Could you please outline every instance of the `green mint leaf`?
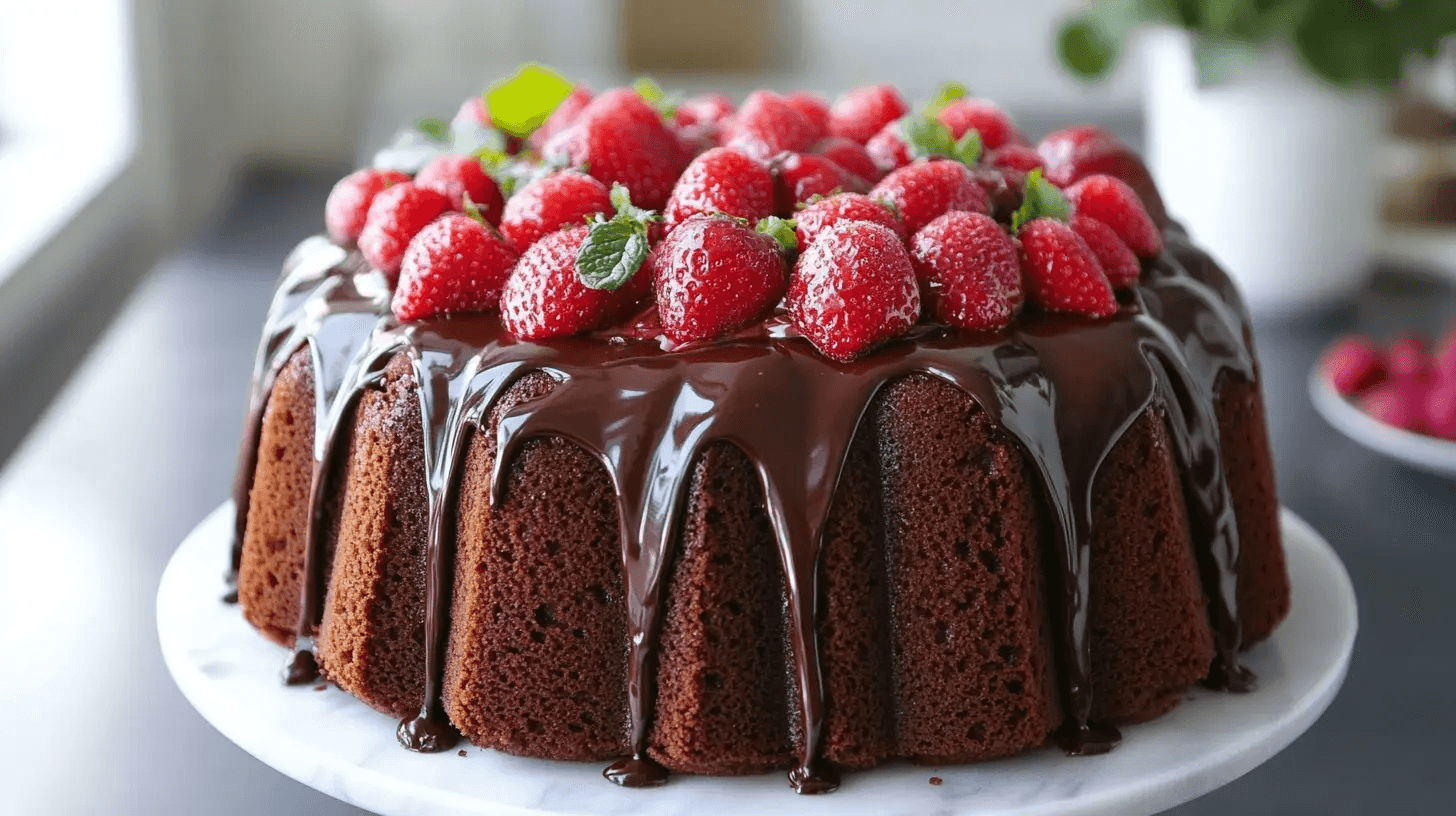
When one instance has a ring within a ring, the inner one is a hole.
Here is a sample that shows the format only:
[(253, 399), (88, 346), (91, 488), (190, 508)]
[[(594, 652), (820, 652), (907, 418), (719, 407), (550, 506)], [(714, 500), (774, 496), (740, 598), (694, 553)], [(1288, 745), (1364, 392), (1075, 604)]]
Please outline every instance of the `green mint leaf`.
[(508, 134), (524, 138), (541, 125), (550, 114), (573, 90), (573, 84), (551, 69), (536, 63), (527, 63), (521, 67), (515, 75), (492, 85), (486, 92), (485, 99), (494, 127)]
[(649, 248), (645, 224), (639, 221), (615, 218), (610, 221), (598, 221), (590, 226), (588, 237), (579, 250), (576, 261), (577, 271), (583, 282), (590, 288), (614, 291), (629, 280), (641, 267), (647, 257)]
[(1070, 220), (1071, 206), (1059, 189), (1043, 178), (1040, 168), (1034, 170), (1027, 176), (1023, 204), (1012, 216), (1012, 233), (1019, 232), (1024, 225), (1035, 219), (1044, 217), (1062, 221)]
[(942, 84), (936, 96), (926, 105), (925, 112), (927, 116), (935, 116), (942, 109), (951, 102), (969, 96), (969, 90), (966, 85), (958, 82), (947, 82)]
[(791, 220), (773, 216), (769, 216), (760, 220), (756, 227), (756, 231), (770, 236), (778, 243), (783, 251), (793, 252), (798, 249), (797, 239), (795, 231), (795, 223)]
[(1063, 64), (1075, 74), (1085, 80), (1094, 80), (1105, 76), (1117, 61), (1121, 44), (1110, 33), (1098, 18), (1090, 14), (1066, 20), (1061, 26), (1057, 36), (1058, 51)]
[(622, 219), (645, 222), (660, 220), (659, 216), (653, 211), (636, 207), (631, 201), (630, 190), (620, 183), (614, 181), (610, 195), (610, 200), (614, 208), (617, 219)]
[(441, 119), (432, 117), (424, 117), (414, 121), (415, 128), (431, 140), (436, 142), (447, 143), (451, 141), (452, 137), (450, 125)]
[(633, 81), (632, 87), (648, 104), (655, 105), (666, 97), (666, 93), (659, 83), (649, 76), (641, 76)]
[(932, 116), (911, 114), (904, 117), (899, 121), (898, 127), (911, 157), (921, 158), (939, 155), (944, 157), (953, 155), (955, 144), (948, 129)]
[(978, 162), (983, 150), (983, 144), (978, 130), (971, 128), (954, 144), (952, 155), (963, 164), (970, 165)]

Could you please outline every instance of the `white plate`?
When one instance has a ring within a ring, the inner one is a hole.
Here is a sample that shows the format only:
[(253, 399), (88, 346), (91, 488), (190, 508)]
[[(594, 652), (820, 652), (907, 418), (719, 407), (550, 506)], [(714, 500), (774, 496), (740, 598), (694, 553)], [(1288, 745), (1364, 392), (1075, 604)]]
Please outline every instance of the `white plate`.
[(664, 788), (644, 790), (621, 789), (601, 777), (602, 763), (568, 763), (518, 758), (466, 745), (467, 756), (414, 754), (396, 745), (395, 722), (335, 688), (284, 687), (276, 677), (286, 653), (249, 628), (236, 607), (222, 604), (219, 574), (228, 552), (234, 514), (230, 502), (210, 514), (179, 547), (162, 578), (157, 606), (160, 643), (168, 668), (188, 700), (223, 734), (268, 765), (331, 796), (382, 814), (630, 814), (640, 816), (791, 813), (798, 814), (1149, 814), (1168, 808), (1225, 785), (1272, 757), (1312, 725), (1332, 700), (1344, 679), (1357, 628), (1356, 605), (1350, 580), (1336, 554), (1313, 530), (1286, 509), (1282, 525), (1293, 589), (1293, 611), (1276, 633), (1246, 656), (1261, 681), (1257, 691), (1239, 696), (1195, 689), (1178, 709), (1152, 723), (1125, 727), (1123, 744), (1105, 756), (1071, 758), (1053, 749), (977, 765), (924, 767), (900, 763), (846, 775), (839, 791), (825, 796), (795, 796), (782, 773), (731, 779), (675, 775)]
[(1309, 388), (1314, 407), (1331, 426), (1359, 444), (1420, 470), (1450, 478), (1456, 478), (1456, 442), (1407, 431), (1384, 423), (1366, 414), (1339, 394), (1323, 373), (1317, 363), (1310, 375)]

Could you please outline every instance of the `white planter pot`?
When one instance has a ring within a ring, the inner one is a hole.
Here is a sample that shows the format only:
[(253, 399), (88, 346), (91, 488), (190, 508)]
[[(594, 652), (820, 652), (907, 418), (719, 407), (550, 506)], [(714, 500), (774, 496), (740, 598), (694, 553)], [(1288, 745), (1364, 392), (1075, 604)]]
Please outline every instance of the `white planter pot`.
[(1352, 293), (1367, 277), (1376, 233), (1377, 184), (1375, 147), (1383, 124), (1383, 105), (1373, 96), (1336, 92), (1308, 74), (1288, 48), (1271, 48), (1229, 82), (1200, 88), (1186, 33), (1164, 29), (1151, 32), (1143, 39), (1148, 163), (1172, 217), (1186, 224), (1193, 238), (1209, 250), (1239, 283), (1254, 313), (1288, 312), (1325, 304)]

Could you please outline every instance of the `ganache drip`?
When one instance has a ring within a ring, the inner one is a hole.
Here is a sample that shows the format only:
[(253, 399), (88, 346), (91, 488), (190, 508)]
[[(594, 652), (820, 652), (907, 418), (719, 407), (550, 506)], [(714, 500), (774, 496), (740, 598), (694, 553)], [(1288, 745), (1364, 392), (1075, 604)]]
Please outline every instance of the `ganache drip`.
[(428, 495), (424, 702), (419, 716), (400, 724), (399, 742), (416, 751), (444, 750), (459, 739), (443, 710), (441, 695), (455, 548), (451, 502), (470, 438), (505, 391), (524, 375), (542, 371), (557, 382), (551, 391), (500, 413), (491, 484), (492, 507), (502, 502), (510, 468), (525, 441), (546, 435), (570, 439), (602, 461), (617, 495), (629, 641), (627, 688), (632, 755), (606, 768), (604, 776), (627, 787), (661, 784), (667, 772), (647, 755), (655, 698), (655, 668), (667, 570), (693, 463), (707, 444), (724, 440), (740, 448), (755, 466), (784, 573), (801, 754), (789, 781), (801, 794), (831, 791), (839, 781), (821, 751), (826, 696), (816, 627), (820, 541), (850, 444), (880, 389), (905, 375), (927, 373), (962, 389), (1020, 446), (1032, 464), (1053, 519), (1052, 629), (1065, 719), (1057, 740), (1071, 754), (1101, 753), (1120, 739), (1113, 725), (1094, 722), (1089, 625), (1092, 487), (1103, 459), (1148, 405), (1163, 404), (1185, 486), (1191, 531), (1211, 610), (1218, 656), (1209, 681), (1239, 691), (1253, 679), (1237, 662), (1242, 643), (1237, 606), (1239, 545), (1212, 406), (1219, 374), (1255, 377), (1242, 305), (1225, 275), (1176, 229), (1115, 317), (1104, 320), (1028, 314), (1005, 332), (985, 336), (925, 324), (856, 363), (838, 364), (823, 358), (780, 317), (711, 344), (667, 351), (656, 340), (580, 337), (541, 343), (519, 342), (503, 332), (495, 316), (474, 314), (401, 325), (389, 315), (387, 284), (357, 257), (319, 238), (307, 240), (290, 258), (274, 299), (257, 360), (235, 496), (238, 511), (232, 570), (237, 573), (263, 411), (273, 381), (294, 351), (308, 347), (316, 386), (314, 470), (295, 663), (311, 648), (325, 592), (322, 549), (325, 483), (352, 405), (397, 353), (410, 355), (421, 411)]

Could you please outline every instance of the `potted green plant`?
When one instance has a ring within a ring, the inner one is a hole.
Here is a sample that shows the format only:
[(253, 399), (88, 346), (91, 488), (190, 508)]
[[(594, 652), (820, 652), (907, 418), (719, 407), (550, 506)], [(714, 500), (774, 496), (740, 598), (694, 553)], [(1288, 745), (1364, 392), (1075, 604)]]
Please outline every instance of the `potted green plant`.
[(1143, 53), (1148, 163), (1171, 212), (1238, 277), (1255, 311), (1279, 311), (1313, 305), (1346, 295), (1364, 280), (1376, 235), (1376, 152), (1383, 121), (1383, 93), (1398, 87), (1410, 60), (1434, 57), (1444, 40), (1456, 33), (1456, 0), (1093, 0), (1064, 22), (1058, 33), (1059, 55), (1073, 73), (1091, 80), (1110, 72), (1135, 31)]

